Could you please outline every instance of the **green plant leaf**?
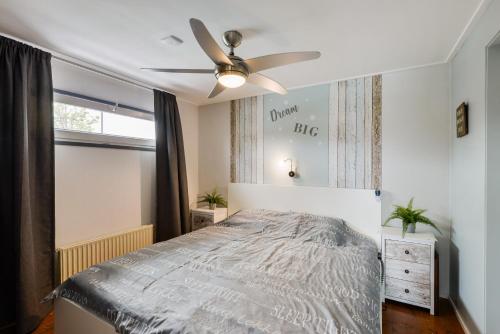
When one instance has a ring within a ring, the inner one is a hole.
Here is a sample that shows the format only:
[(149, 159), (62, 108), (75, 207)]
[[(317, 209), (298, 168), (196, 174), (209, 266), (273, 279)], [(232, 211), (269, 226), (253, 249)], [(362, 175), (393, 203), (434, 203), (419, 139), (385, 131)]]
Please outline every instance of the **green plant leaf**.
[(438, 227), (428, 218), (424, 216), (420, 216), (419, 218), (418, 216), (418, 222), (431, 226), (436, 230), (442, 235), (442, 233)]
[(411, 210), (413, 209), (413, 204), (414, 198), (412, 197), (409, 202), (408, 205), (408, 209)]
[(386, 220), (383, 225), (385, 226), (391, 221), (395, 219), (398, 219), (399, 217), (396, 213), (392, 213)]
[(422, 209), (417, 209), (413, 211), (417, 214), (421, 214), (426, 212), (428, 210)]
[(411, 198), (406, 208), (400, 205), (394, 205), (394, 210), (384, 223), (384, 227), (390, 221), (395, 219), (399, 219), (402, 221), (403, 233), (403, 238), (406, 233), (409, 226), (412, 224), (417, 225), (415, 224), (420, 223), (431, 226), (435, 229), (441, 234), (443, 234), (436, 225), (427, 217), (422, 214), (427, 211), (424, 209), (413, 209), (414, 198)]
[(409, 224), (403, 222), (402, 231), (402, 237), (404, 238), (408, 228)]
[(223, 196), (218, 193), (217, 188), (214, 188), (214, 190), (210, 192), (206, 192), (204, 195), (198, 196), (200, 197), (198, 203), (202, 203), (215, 204), (222, 206), (227, 207), (227, 203)]

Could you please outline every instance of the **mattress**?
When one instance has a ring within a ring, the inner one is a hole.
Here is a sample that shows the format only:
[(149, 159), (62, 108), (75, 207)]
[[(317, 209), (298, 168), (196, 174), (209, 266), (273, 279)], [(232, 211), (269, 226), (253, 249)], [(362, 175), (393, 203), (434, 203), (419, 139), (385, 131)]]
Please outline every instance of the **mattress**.
[(51, 294), (49, 298), (65, 298), (109, 323), (120, 333), (380, 333), (380, 268), (377, 256), (379, 251), (375, 242), (353, 230), (341, 220), (302, 213), (261, 210), (240, 211), (223, 222), (128, 254), (94, 266), (68, 279)]

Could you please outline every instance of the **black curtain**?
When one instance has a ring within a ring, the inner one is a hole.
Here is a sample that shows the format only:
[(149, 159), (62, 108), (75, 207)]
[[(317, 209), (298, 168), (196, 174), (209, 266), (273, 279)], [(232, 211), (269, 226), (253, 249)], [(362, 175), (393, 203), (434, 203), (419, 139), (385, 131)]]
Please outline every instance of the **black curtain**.
[(180, 117), (176, 97), (173, 95), (162, 91), (154, 90), (154, 106), (156, 137), (156, 172), (157, 194), (157, 212), (155, 231), (156, 242), (163, 241), (187, 233), (191, 231), (191, 226), (189, 218), (189, 207), (188, 190), (186, 169), (183, 138)]
[(52, 305), (39, 303), (54, 287), (54, 210), (54, 148), (53, 125), (53, 92), (50, 54), (7, 38), (0, 36), (0, 210), (0, 254), (1, 264), (0, 285), (1, 290), (0, 331), (7, 333), (27, 333), (34, 329), (50, 310)]

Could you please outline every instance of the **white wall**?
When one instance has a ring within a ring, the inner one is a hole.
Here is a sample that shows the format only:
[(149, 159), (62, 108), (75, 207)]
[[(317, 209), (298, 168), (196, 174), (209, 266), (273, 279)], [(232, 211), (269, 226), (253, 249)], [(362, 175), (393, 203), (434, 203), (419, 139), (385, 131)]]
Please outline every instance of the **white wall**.
[[(449, 214), (449, 156), (450, 152), (449, 137), (450, 128), (449, 119), (449, 74), (448, 65), (437, 65), (412, 70), (396, 72), (383, 75), (382, 82), (382, 187), (383, 191), (382, 216), (385, 221), (393, 209), (394, 204), (405, 204), (414, 196), (414, 206), (428, 210), (427, 214), (439, 227), (443, 234), (435, 233), (438, 238), (438, 252), (440, 256), (440, 295), (448, 298), (449, 248), (450, 223)], [(417, 231), (434, 231), (418, 224)], [(398, 222), (394, 226), (401, 226)]]
[(486, 302), (486, 332), (490, 333), (500, 328), (500, 317), (498, 317), (498, 307), (500, 299), (500, 290), (497, 283), (500, 282), (500, 262), (497, 255), (500, 254), (500, 225), (498, 221), (500, 214), (500, 178), (500, 94), (500, 44), (488, 49), (487, 86), (487, 145), (486, 196), (487, 221), (486, 228), (486, 262), (485, 266)]
[[(451, 62), (451, 125), (455, 129), (455, 110), (459, 104), (465, 101), (469, 103), (469, 135), (458, 139), (453, 131), (451, 135), (452, 145), (451, 170), (451, 210), (452, 228), (450, 252), (450, 294), (471, 332), (494, 333), (498, 328), (486, 329), (485, 288), (485, 174), (486, 167), (485, 144), (486, 137), (485, 128), (485, 90), (486, 47), (500, 29), (500, 0), (493, 0), (484, 14), (466, 40), (464, 45)], [(498, 318), (498, 306), (494, 311)]]
[(199, 162), (198, 164), (199, 156), (199, 111), (198, 107), (190, 103), (183, 101), (178, 101), (179, 112), (181, 117), (181, 122), (183, 133), (184, 144), (186, 164), (188, 182), (188, 186), (190, 205), (196, 207), (197, 196), (199, 192), (199, 179), (198, 174)]
[(230, 178), (230, 102), (223, 102), (199, 107), (199, 120), (200, 124), (199, 133), (199, 189), (201, 193), (212, 190), (216, 187), (227, 199), (227, 188)]
[(151, 224), (155, 209), (151, 202), (154, 197), (153, 177), (154, 152), (146, 152), (126, 150), (93, 148), (56, 145), (55, 156), (56, 186), (56, 246), (66, 245), (72, 243), (93, 238), (100, 235), (116, 232), (143, 224)]
[[(152, 223), (155, 218), (155, 153), (151, 152), (56, 145), (55, 157), (56, 181), (56, 247), (127, 229), (133, 227)], [(125, 83), (54, 60), (53, 65), (53, 75), (54, 87), (82, 94), (114, 101), (153, 111), (153, 95), (152, 91)], [(182, 123), (185, 148), (190, 203), (195, 203), (198, 189), (198, 107), (181, 99), (178, 103)]]
[(106, 100), (117, 101), (124, 104), (153, 111), (153, 91), (116, 80), (110, 77), (77, 67), (59, 60), (52, 58), (53, 87), (56, 89), (61, 89)]
[[(428, 215), (436, 221), (443, 232), (443, 236), (439, 236), (439, 250), (441, 263), (440, 274), (440, 295), (448, 297), (449, 239), (449, 156), (450, 151), (449, 134), (450, 130), (449, 117), (449, 73), (447, 64), (382, 75), (382, 160), (383, 218), (387, 217), (394, 203), (404, 204), (414, 195), (415, 205), (429, 209)], [(221, 189), (225, 189), (229, 181), (230, 153), (230, 102), (200, 106), (200, 170), (200, 191), (209, 190), (216, 186)], [(428, 230), (419, 226), (418, 230)]]

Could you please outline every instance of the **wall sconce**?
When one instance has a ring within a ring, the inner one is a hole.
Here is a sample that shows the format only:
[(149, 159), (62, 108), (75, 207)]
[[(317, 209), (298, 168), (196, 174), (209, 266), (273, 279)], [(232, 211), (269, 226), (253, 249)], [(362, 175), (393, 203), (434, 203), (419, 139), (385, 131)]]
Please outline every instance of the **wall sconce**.
[(290, 158), (288, 158), (284, 160), (284, 164), (285, 163), (288, 161), (290, 161), (290, 168), (288, 174), (288, 176), (292, 178), (296, 176), (296, 174), (293, 170), (293, 160)]

